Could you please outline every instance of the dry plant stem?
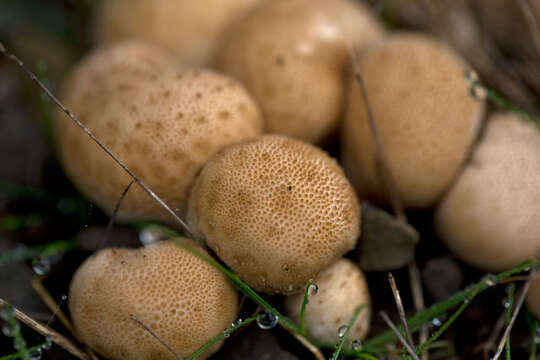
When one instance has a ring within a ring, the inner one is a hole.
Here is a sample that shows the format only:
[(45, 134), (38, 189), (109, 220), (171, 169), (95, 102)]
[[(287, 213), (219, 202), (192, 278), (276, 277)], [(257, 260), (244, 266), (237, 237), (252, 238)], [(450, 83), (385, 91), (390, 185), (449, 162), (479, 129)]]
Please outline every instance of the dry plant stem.
[(404, 328), (407, 340), (408, 343), (413, 350), (415, 350), (415, 346), (407, 321), (406, 316), (400, 295), (398, 288), (392, 273), (388, 272), (388, 278), (396, 304), (403, 327)]
[(514, 309), (509, 323), (500, 341), (498, 346), (497, 351), (491, 360), (498, 360), (505, 346), (506, 340), (509, 336), (518, 314), (523, 304), (531, 283), (533, 277), (536, 272), (536, 269), (532, 269), (527, 280), (521, 289), (517, 302)]
[(60, 305), (58, 305), (47, 290), (43, 285), (43, 281), (46, 277), (46, 275), (38, 275), (33, 278), (31, 284), (33, 289), (47, 306), (52, 313), (56, 315), (56, 316), (67, 330), (74, 335), (73, 326), (60, 308)]
[[(51, 339), (54, 343), (62, 348), (77, 358), (81, 360), (90, 360), (89, 356), (81, 350), (71, 341), (55, 331), (44, 325), (34, 320), (27, 315), (16, 308), (12, 307), (16, 318), (23, 323), (42, 335)], [(0, 298), (0, 307), (6, 306), (7, 302), (3, 299)], [(2, 46), (0, 42), (0, 51)]]
[(117, 203), (108, 223), (105, 235), (99, 247), (100, 248), (104, 247), (108, 241), (113, 226), (118, 212), (120, 208), (122, 202), (134, 182), (134, 180), (132, 180), (126, 187), (119, 198)]
[(410, 356), (415, 360), (419, 360), (419, 359), (415, 352), (403, 337), (397, 328), (393, 323), (386, 313), (384, 311), (380, 311), (379, 314), (388, 326), (389, 326), (396, 336), (406, 349)]
[(488, 360), (489, 358), (489, 352), (493, 350), (496, 340), (499, 336), (505, 324), (506, 317), (506, 313), (504, 310), (496, 322), (492, 332), (491, 332), (490, 336), (486, 342), (480, 345), (483, 352), (483, 359)]
[(376, 163), (385, 185), (387, 191), (389, 192), (393, 209), (397, 218), (407, 224), (407, 220), (402, 203), (394, 178), (388, 165), (387, 158), (380, 134), (378, 130), (366, 89), (359, 67), (359, 55), (358, 50), (355, 46), (351, 46), (351, 55), (355, 79), (364, 100), (370, 130), (374, 140), (376, 149), (375, 156)]
[(163, 345), (168, 351), (172, 353), (175, 358), (179, 360), (183, 360), (185, 359), (181, 356), (173, 349), (160, 337), (154, 332), (150, 329), (134, 315), (130, 313), (130, 318), (133, 320)]
[(187, 225), (170, 207), (143, 182), (92, 133), (79, 119), (56, 98), (54, 94), (42, 83), (32, 71), (28, 69), (22, 61), (15, 55), (7, 51), (2, 43), (0, 41), (0, 53), (4, 54), (9, 59), (19, 66), (42, 91), (73, 121), (119, 165), (144, 191), (164, 209), (180, 224), (187, 236), (195, 240), (195, 238)]
[(518, 3), (523, 14), (525, 18), (530, 31), (534, 41), (538, 55), (540, 55), (540, 26), (539, 22), (540, 20), (536, 18), (531, 8), (531, 6), (528, 0), (518, 0)]
[(325, 360), (324, 356), (320, 350), (306, 338), (299, 333), (295, 332), (293, 332), (290, 330), (284, 327), (284, 328), (292, 334), (294, 338), (298, 340), (301, 344), (311, 352), (316, 360)]
[[(409, 265), (409, 278), (414, 305), (416, 312), (419, 313), (425, 310), (425, 306), (423, 292), (421, 282), (420, 273), (415, 259)], [(419, 343), (421, 344), (427, 341), (427, 326), (422, 326), (420, 331), (419, 338)], [(422, 352), (420, 356), (422, 360), (428, 360), (429, 356), (429, 350), (427, 349)]]

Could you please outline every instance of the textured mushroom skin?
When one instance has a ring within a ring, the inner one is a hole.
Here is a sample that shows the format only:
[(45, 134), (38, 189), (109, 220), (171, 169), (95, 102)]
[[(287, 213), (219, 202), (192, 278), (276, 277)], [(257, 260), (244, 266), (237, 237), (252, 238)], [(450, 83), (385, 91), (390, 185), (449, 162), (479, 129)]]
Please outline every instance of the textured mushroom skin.
[[(351, 261), (347, 259), (340, 259), (324, 270), (313, 281), (318, 287), (318, 292), (310, 296), (305, 312), (305, 325), (309, 334), (319, 341), (335, 343), (339, 341), (338, 329), (348, 323), (354, 312), (360, 306), (365, 305), (348, 334), (348, 339), (364, 339), (369, 331), (371, 314), (371, 300), (366, 279), (362, 271)], [(298, 322), (304, 297), (304, 292), (290, 296), (285, 299), (285, 307), (287, 314)]]
[[(78, 65), (65, 84), (62, 98), (67, 107), (121, 160), (176, 212), (183, 215), (187, 201), (188, 189), (202, 165), (223, 147), (255, 137), (262, 133), (263, 124), (258, 108), (242, 86), (232, 78), (207, 70), (189, 69), (175, 70), (168, 61), (158, 59), (149, 52), (141, 50), (134, 54), (130, 44), (120, 44), (97, 51)], [(55, 122), (59, 153), (66, 173), (82, 192), (111, 215), (121, 194), (131, 178), (65, 115), (58, 111)], [(176, 226), (171, 216), (162, 209), (138, 186), (133, 186), (123, 201), (118, 214), (118, 220), (159, 220)]]
[[(479, 128), (485, 104), (469, 96), (469, 85), (464, 76), (467, 66), (451, 49), (427, 36), (411, 33), (401, 33), (389, 37), (367, 51), (359, 61), (359, 66), (390, 168), (400, 195), (405, 205), (409, 207), (429, 207), (438, 200), (454, 178), (467, 155)], [(342, 157), (346, 172), (361, 197), (367, 197), (377, 201), (388, 201), (384, 183), (377, 169), (375, 158), (375, 144), (369, 128), (364, 101), (356, 82), (352, 80), (349, 90), (347, 110), (342, 135)]]
[(360, 209), (354, 192), (337, 163), (321, 150), (309, 144), (278, 135), (267, 135), (255, 140), (227, 148), (206, 164), (197, 179), (191, 192), (188, 209), (188, 221), (192, 229), (248, 284), (267, 293), (290, 293), (298, 290), (332, 262), (355, 246), (360, 230)]
[(361, 3), (343, 0), (273, 0), (264, 4), (229, 30), (222, 46), (217, 52), (215, 64), (218, 68), (238, 78), (249, 90), (260, 105), (267, 123), (267, 132), (286, 135), (310, 142), (317, 143), (324, 139), (335, 129), (341, 108), (348, 52), (351, 43), (361, 49), (381, 36), (382, 30)]
[(131, 39), (144, 40), (174, 52), (179, 63), (192, 66), (201, 66), (209, 64), (223, 31), (233, 23), (241, 18), (253, 8), (257, 6), (262, 0), (207, 0), (203, 1), (197, 0), (108, 0), (102, 2), (102, 6), (98, 8), (95, 19), (96, 38), (103, 43), (108, 43)]
[[(163, 339), (172, 348), (182, 356), (187, 357), (227, 327), (235, 320), (238, 310), (238, 295), (226, 278), (216, 269), (187, 250), (171, 242), (160, 242), (140, 249), (111, 248), (102, 250), (87, 259), (76, 272), (70, 285), (69, 307), (75, 330), (81, 341), (109, 360), (152, 359), (175, 359), (169, 350), (131, 318), (131, 314)], [(221, 344), (216, 344), (200, 358), (205, 359), (218, 349)], [(194, 245), (189, 239), (178, 239)], [(197, 251), (205, 251), (197, 247)]]
[(512, 267), (528, 259), (535, 258), (540, 248), (540, 189), (538, 180), (540, 176), (540, 133), (532, 126), (509, 114), (496, 114), (489, 119), (485, 134), (473, 153), (472, 159), (437, 209), (435, 217), (437, 231), (444, 242), (457, 257), (473, 266), (490, 271), (501, 271)]

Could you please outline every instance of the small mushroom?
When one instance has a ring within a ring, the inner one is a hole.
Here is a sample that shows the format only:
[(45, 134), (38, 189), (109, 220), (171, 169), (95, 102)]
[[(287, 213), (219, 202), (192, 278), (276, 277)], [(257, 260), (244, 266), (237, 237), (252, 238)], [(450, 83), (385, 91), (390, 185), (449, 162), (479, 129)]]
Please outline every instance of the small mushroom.
[(220, 69), (234, 76), (243, 82), (261, 106), (267, 125), (267, 132), (286, 135), (310, 142), (317, 143), (327, 138), (336, 127), (341, 109), (349, 45), (354, 45), (361, 49), (381, 36), (381, 28), (362, 3), (345, 0), (273, 0), (263, 4), (229, 30), (222, 46), (217, 52), (215, 65)]
[[(369, 331), (371, 314), (371, 303), (369, 290), (364, 274), (354, 263), (347, 259), (340, 259), (319, 274), (314, 281), (317, 291), (309, 296), (305, 311), (305, 326), (309, 334), (319, 341), (336, 343), (340, 340), (339, 329), (348, 323), (356, 309), (361, 306), (365, 305), (349, 332), (347, 342), (364, 339)], [(304, 298), (304, 293), (289, 296), (285, 300), (286, 313), (298, 322)]]
[[(206, 262), (182, 247), (166, 240), (140, 249), (110, 248), (101, 250), (86, 260), (75, 273), (70, 286), (69, 307), (76, 334), (82, 342), (109, 360), (162, 359), (176, 359), (165, 346), (141, 326), (141, 322), (163, 340), (179, 355), (187, 357), (225, 329), (235, 320), (238, 310), (238, 296), (231, 284), (221, 273)], [(218, 343), (203, 354), (203, 360), (216, 351), (222, 343)], [(178, 239), (194, 245), (190, 240)], [(204, 252), (200, 247), (196, 250)]]
[(207, 0), (203, 1), (195, 0), (152, 0), (104, 0), (96, 13), (95, 22), (95, 30), (98, 41), (106, 43), (129, 39), (135, 39), (147, 41), (174, 52), (180, 64), (195, 66), (203, 66), (209, 63), (224, 30), (259, 4), (263, 0)]
[(353, 190), (336, 161), (321, 150), (307, 143), (277, 135), (267, 135), (258, 139), (226, 148), (204, 166), (193, 186), (188, 205), (188, 221), (194, 231), (245, 281), (256, 289), (269, 293), (289, 293), (301, 289), (307, 281), (355, 246), (360, 230), (360, 208)]
[(540, 132), (531, 125), (525, 123), (515, 115), (498, 113), (489, 118), (485, 134), (475, 150), (471, 160), (438, 207), (435, 216), (435, 223), (437, 231), (443, 241), (458, 258), (476, 267), (490, 271), (503, 271), (528, 259), (535, 258), (540, 250), (540, 189), (538, 180), (540, 176)]
[[(240, 84), (232, 78), (205, 69), (186, 69), (178, 70), (171, 66), (164, 66), (158, 61), (149, 61), (150, 54), (145, 51), (133, 52), (133, 45), (118, 44), (95, 52), (80, 63), (69, 77), (63, 89), (63, 101), (103, 143), (176, 212), (183, 216), (187, 200), (188, 189), (203, 164), (223, 147), (261, 135), (263, 125), (258, 107)], [(112, 213), (123, 190), (132, 179), (63, 113), (58, 111), (55, 122), (59, 154), (66, 172), (81, 191), (108, 213)], [(118, 220), (158, 220), (175, 225), (171, 216), (161, 208), (138, 186), (132, 186), (123, 201), (118, 214)]]
[[(467, 155), (479, 128), (484, 108), (483, 102), (475, 99), (469, 94), (469, 84), (463, 74), (469, 67), (454, 51), (433, 38), (415, 33), (398, 33), (370, 48), (359, 60), (358, 66), (361, 72), (388, 163), (398, 191), (406, 207), (429, 207), (439, 199), (456, 175)], [(370, 129), (363, 97), (356, 82), (352, 81), (349, 90), (348, 107), (342, 134), (343, 142), (342, 155), (346, 172), (361, 196), (366, 196), (377, 201), (388, 201), (386, 187), (375, 158), (376, 144)]]

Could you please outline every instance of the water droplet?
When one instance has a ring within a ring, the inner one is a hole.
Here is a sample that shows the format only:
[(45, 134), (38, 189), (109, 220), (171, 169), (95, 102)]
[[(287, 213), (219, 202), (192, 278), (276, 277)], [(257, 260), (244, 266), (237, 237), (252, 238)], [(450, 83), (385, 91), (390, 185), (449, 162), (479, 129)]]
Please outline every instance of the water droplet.
[(139, 239), (141, 243), (141, 244), (145, 246), (150, 245), (162, 239), (163, 234), (160, 228), (155, 226), (149, 226), (140, 231), (139, 235)]
[(540, 344), (540, 336), (534, 336), (533, 339), (534, 343), (539, 344)]
[(30, 353), (29, 354), (29, 359), (32, 360), (40, 360), (42, 356), (42, 352), (41, 348), (39, 348), (34, 351)]
[(61, 298), (62, 302), (63, 301), (67, 300), (67, 295), (62, 295)]
[(12, 337), (13, 335), (13, 333), (11, 327), (6, 324), (4, 324), (1, 329), (2, 332), (4, 336), (8, 337)]
[(510, 306), (510, 301), (507, 299), (503, 299), (502, 304), (505, 309), (508, 309)]
[(469, 91), (470, 96), (478, 100), (485, 100), (487, 96), (487, 90), (480, 84), (471, 84)]
[(433, 318), (431, 322), (434, 326), (438, 327), (442, 325), (442, 323), (440, 319), (438, 318)]
[(344, 336), (348, 329), (347, 325), (345, 325), (341, 326), (338, 330), (338, 335), (340, 338)]
[(233, 326), (231, 327), (235, 327), (241, 324), (242, 323), (242, 319), (240, 318), (236, 319), (238, 320), (233, 321), (231, 325)]
[(313, 283), (309, 286), (308, 291), (308, 297), (310, 297), (317, 294), (319, 289), (317, 284)]
[(470, 70), (466, 70), (464, 73), (465, 78), (470, 81), (478, 81), (479, 79), (479, 77), (477, 73), (473, 70), (469, 69)]
[(486, 285), (491, 286), (493, 286), (497, 284), (498, 283), (498, 279), (496, 275), (492, 274), (488, 274), (487, 276), (486, 274), (485, 281)]
[(361, 340), (357, 339), (356, 339), (351, 342), (351, 346), (352, 350), (358, 351), (359, 350), (363, 347), (362, 346)]
[(230, 335), (230, 333), (229, 333), (227, 328), (225, 328), (223, 332), (223, 334), (224, 338), (228, 338)]
[(51, 267), (51, 264), (48, 258), (38, 258), (33, 260), (32, 261), (32, 268), (34, 272), (38, 275), (43, 275), (49, 272)]
[(42, 347), (43, 349), (48, 350), (52, 347), (53, 339), (54, 338), (50, 335), (49, 334), (46, 338), (45, 343)]
[(257, 321), (257, 324), (261, 329), (266, 330), (274, 328), (277, 324), (279, 319), (278, 317), (267, 310), (264, 310), (263, 315), (262, 317), (258, 317), (256, 321)]

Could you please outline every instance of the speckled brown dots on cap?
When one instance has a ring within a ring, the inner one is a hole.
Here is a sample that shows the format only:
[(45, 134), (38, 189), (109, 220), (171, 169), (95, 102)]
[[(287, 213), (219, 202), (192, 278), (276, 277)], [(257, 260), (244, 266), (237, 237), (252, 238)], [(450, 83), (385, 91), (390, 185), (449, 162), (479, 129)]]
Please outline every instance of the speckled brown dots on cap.
[(307, 143), (277, 135), (267, 135), (255, 140), (227, 148), (206, 164), (197, 179), (191, 192), (188, 209), (188, 220), (190, 225), (227, 264), (246, 282), (257, 289), (269, 293), (289, 293), (300, 289), (330, 263), (354, 247), (360, 232), (360, 209), (354, 192), (336, 161), (321, 150)]
[[(309, 334), (319, 341), (337, 343), (340, 339), (338, 331), (340, 327), (347, 324), (358, 307), (365, 305), (348, 333), (348, 342), (364, 339), (369, 331), (371, 314), (371, 300), (367, 282), (363, 273), (354, 263), (347, 259), (340, 259), (323, 271), (313, 280), (319, 290), (310, 296), (305, 313), (305, 325)], [(285, 298), (285, 307), (288, 315), (298, 322), (305, 293), (299, 293)]]
[[(232, 78), (205, 69), (187, 69), (177, 70), (172, 67), (161, 67), (147, 76), (138, 76), (142, 72), (132, 70), (135, 66), (122, 67), (123, 62), (113, 57), (116, 67), (111, 67), (110, 53), (105, 50), (91, 56), (90, 61), (83, 61), (70, 77), (64, 89), (63, 101), (95, 135), (121, 160), (175, 211), (182, 215), (185, 209), (188, 189), (202, 165), (222, 147), (256, 137), (262, 133), (263, 124), (258, 108), (244, 88)], [(66, 116), (58, 112), (56, 123), (56, 133), (58, 137), (59, 153), (66, 173), (83, 193), (108, 213), (112, 213), (122, 191), (130, 181), (130, 177)], [(157, 220), (177, 225), (169, 214), (162, 209), (138, 186), (133, 186), (123, 201), (117, 217), (121, 220)], [(91, 81), (98, 76), (102, 82)]]
[(221, 48), (217, 51), (215, 65), (220, 69), (234, 76), (243, 82), (261, 106), (267, 125), (267, 132), (286, 135), (314, 143), (322, 142), (335, 130), (341, 109), (348, 58), (348, 49), (352, 44), (362, 50), (382, 34), (381, 27), (361, 2), (344, 0), (272, 0), (261, 5), (248, 16), (240, 21), (227, 32)]
[[(454, 51), (435, 39), (428, 36), (412, 33), (396, 33), (372, 47), (361, 56), (358, 63), (385, 151), (397, 188), (405, 206), (410, 207), (428, 207), (434, 205), (453, 180), (466, 157), (477, 134), (484, 109), (484, 102), (474, 99), (469, 93), (469, 83), (464, 76), (469, 67)], [(384, 183), (375, 161), (375, 144), (369, 126), (363, 99), (357, 83), (352, 81), (350, 85), (347, 110), (342, 135), (342, 157), (346, 172), (361, 197), (367, 196), (378, 201), (388, 201)]]
[(475, 150), (469, 163), (438, 207), (435, 216), (435, 223), (437, 231), (443, 241), (458, 258), (476, 267), (489, 271), (501, 271), (506, 270), (526, 260), (535, 258), (540, 250), (540, 132), (533, 125), (525, 123), (514, 114), (495, 114), (489, 118), (485, 133)]
[[(75, 330), (79, 339), (108, 360), (175, 359), (168, 349), (130, 317), (133, 315), (165, 341), (169, 346), (182, 356), (186, 357), (220, 333), (236, 319), (238, 308), (238, 296), (231, 284), (218, 270), (184, 248), (171, 242), (160, 242), (140, 249), (111, 248), (102, 250), (87, 259), (76, 272), (71, 283), (69, 297), (69, 307)], [(201, 356), (204, 360), (219, 348), (219, 343)], [(178, 241), (186, 241), (195, 246), (189, 239), (178, 239)], [(196, 247), (197, 251), (204, 252), (201, 248)]]
[(108, 0), (102, 2), (101, 6), (97, 8), (95, 19), (95, 31), (98, 41), (106, 43), (129, 39), (138, 39), (147, 41), (174, 52), (180, 64), (195, 66), (208, 65), (224, 30), (259, 4), (263, 0), (180, 0)]

